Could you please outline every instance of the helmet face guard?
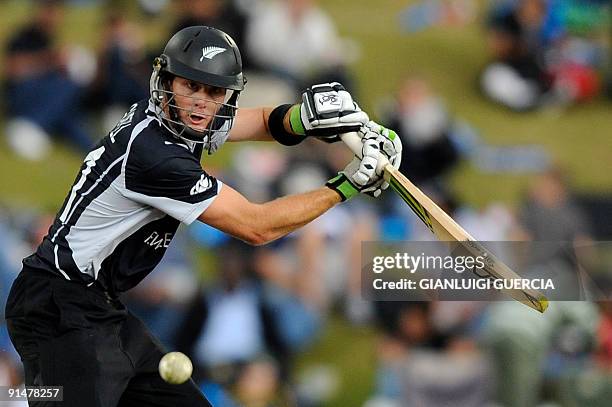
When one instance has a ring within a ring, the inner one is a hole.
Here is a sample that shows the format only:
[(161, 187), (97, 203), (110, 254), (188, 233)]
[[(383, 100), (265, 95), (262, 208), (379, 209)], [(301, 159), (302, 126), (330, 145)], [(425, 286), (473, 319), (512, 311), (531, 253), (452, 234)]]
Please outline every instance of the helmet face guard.
[[(160, 74), (160, 69), (154, 69), (151, 79), (150, 88), (150, 95), (156, 107), (155, 113), (165, 128), (177, 137), (193, 143), (204, 144), (210, 154), (216, 141), (226, 139), (233, 125), (235, 116), (238, 106), (239, 91), (227, 88), (223, 102), (186, 95), (177, 94), (171, 90), (172, 75)], [(209, 122), (205, 129), (197, 129), (183, 122), (180, 118), (180, 112), (185, 112), (187, 116), (195, 112), (195, 106), (204, 103), (214, 105), (212, 115), (198, 112), (199, 116), (209, 118)], [(193, 101), (182, 107), (176, 103), (176, 96)]]
[[(214, 28), (203, 26), (196, 26), (183, 29), (174, 35), (167, 44), (162, 55), (155, 59), (150, 82), (150, 91), (151, 99), (155, 106), (155, 114), (165, 128), (178, 138), (194, 143), (204, 144), (209, 153), (214, 152), (226, 139), (232, 127), (238, 106), (238, 99), (246, 81), (242, 73), (242, 63), (240, 53), (233, 39), (223, 32)], [(177, 94), (172, 90), (172, 81), (176, 76), (205, 85), (225, 89), (225, 96), (223, 102), (216, 100), (199, 98), (194, 96)], [(209, 119), (206, 129), (196, 128), (184, 122), (181, 117), (193, 115)], [(196, 105), (214, 105), (213, 114), (196, 113)], [(177, 102), (177, 97), (181, 97), (181, 107)], [(191, 99), (192, 103), (182, 103)]]

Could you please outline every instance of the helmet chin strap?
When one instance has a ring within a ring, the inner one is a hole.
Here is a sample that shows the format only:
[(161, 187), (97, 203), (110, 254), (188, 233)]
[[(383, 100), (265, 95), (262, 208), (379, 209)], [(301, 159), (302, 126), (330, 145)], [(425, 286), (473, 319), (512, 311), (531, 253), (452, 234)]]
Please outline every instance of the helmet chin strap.
[[(205, 132), (201, 132), (192, 128), (188, 124), (183, 123), (184, 127), (183, 133), (179, 136), (190, 148), (192, 152), (198, 144), (203, 144), (205, 146), (210, 144), (211, 132), (210, 130), (206, 130)], [(182, 136), (185, 133), (191, 137), (199, 140), (197, 141), (190, 138)]]
[(177, 136), (180, 140), (182, 142), (188, 147), (191, 152), (194, 152), (196, 147), (197, 147), (198, 143), (179, 135), (180, 136)]
[(201, 131), (194, 129), (178, 117), (176, 110), (172, 106), (168, 106), (169, 110), (173, 113), (172, 118), (174, 122), (167, 121), (169, 126), (173, 128), (178, 127), (173, 123), (181, 123), (177, 125), (182, 127), (181, 130), (175, 130), (174, 135), (187, 145), (192, 152), (193, 152), (198, 144), (202, 144), (204, 148), (208, 150), (208, 154), (211, 154), (211, 141), (214, 131), (212, 128), (214, 121), (220, 119), (213, 116), (210, 121), (205, 130)]

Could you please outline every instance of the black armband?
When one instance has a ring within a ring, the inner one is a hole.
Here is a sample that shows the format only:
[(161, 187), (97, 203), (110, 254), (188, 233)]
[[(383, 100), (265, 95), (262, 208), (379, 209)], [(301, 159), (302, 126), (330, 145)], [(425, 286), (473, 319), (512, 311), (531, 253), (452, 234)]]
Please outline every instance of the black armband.
[(274, 139), (281, 144), (287, 146), (293, 146), (302, 142), (307, 137), (290, 133), (285, 130), (284, 121), (285, 116), (293, 105), (291, 104), (283, 104), (275, 108), (271, 113), (268, 120), (268, 126), (271, 134)]

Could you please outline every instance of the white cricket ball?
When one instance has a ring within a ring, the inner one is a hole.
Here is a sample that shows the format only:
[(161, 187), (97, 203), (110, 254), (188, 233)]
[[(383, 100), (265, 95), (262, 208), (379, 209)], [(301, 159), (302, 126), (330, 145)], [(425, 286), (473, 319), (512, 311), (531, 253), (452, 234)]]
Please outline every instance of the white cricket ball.
[(191, 360), (184, 354), (180, 352), (171, 352), (164, 355), (159, 362), (159, 373), (163, 380), (171, 384), (181, 384), (187, 381), (191, 376), (193, 369)]

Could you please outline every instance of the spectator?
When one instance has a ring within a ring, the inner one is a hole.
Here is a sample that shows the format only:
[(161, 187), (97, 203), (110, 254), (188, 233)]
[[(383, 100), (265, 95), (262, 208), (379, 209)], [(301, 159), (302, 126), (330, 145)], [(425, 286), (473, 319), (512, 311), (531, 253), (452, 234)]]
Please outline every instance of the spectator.
[(145, 37), (139, 26), (127, 20), (123, 14), (118, 12), (112, 12), (106, 16), (102, 38), (103, 47), (98, 58), (98, 75), (91, 87), (88, 102), (90, 108), (103, 108), (103, 129), (110, 130), (117, 122), (129, 106), (138, 101), (147, 97), (149, 92), (149, 79), (152, 59), (148, 56), (144, 42)]
[(603, 47), (594, 39), (605, 28), (606, 7), (598, 0), (572, 1), (520, 0), (510, 7), (499, 7), (494, 10), (489, 22), (489, 45), (493, 61), (484, 71), (481, 77), (481, 85), (484, 92), (489, 98), (514, 110), (521, 111), (533, 109), (546, 104), (566, 104), (584, 101), (593, 97), (601, 88), (598, 70), (604, 62), (601, 56)]
[(535, 108), (541, 103), (543, 96), (552, 88), (552, 80), (547, 74), (544, 66), (543, 55), (544, 46), (542, 38), (538, 35), (543, 25), (546, 14), (546, 6), (542, 0), (520, 0), (516, 9), (506, 10), (494, 13), (490, 19), (488, 29), (488, 44), (493, 61), (484, 71), (481, 78), (482, 89), (489, 98), (512, 109), (521, 111)]
[(181, 0), (178, 2), (179, 12), (179, 16), (172, 32), (176, 32), (186, 27), (198, 25), (204, 25), (214, 27), (227, 33), (233, 38), (241, 52), (243, 67), (249, 69), (249, 58), (246, 52), (247, 48), (244, 43), (247, 18), (234, 4), (234, 0)]
[[(21, 367), (20, 358), (10, 340), (4, 317), (5, 306), (10, 287), (17, 275), (22, 255), (32, 249), (30, 245), (37, 245), (42, 238), (38, 231), (47, 230), (50, 224), (48, 216), (39, 214), (26, 214), (22, 212), (6, 212), (0, 207), (0, 312), (3, 317), (0, 326), (0, 385), (16, 387), (23, 383), (23, 372)], [(6, 402), (7, 406), (14, 402)], [(0, 402), (0, 406), (6, 405)], [(24, 402), (24, 406), (28, 404)]]
[(596, 362), (601, 369), (607, 371), (612, 371), (612, 302), (608, 301), (601, 301), (599, 304), (601, 319), (597, 331), (597, 349), (595, 354)]
[(590, 229), (585, 215), (573, 200), (564, 177), (558, 169), (552, 169), (536, 177), (520, 210), (519, 221), (524, 237), (538, 243), (531, 245), (531, 262), (535, 266), (534, 271), (545, 274), (555, 280), (555, 294), (558, 300), (578, 300), (583, 299), (587, 288), (577, 266), (574, 245), (591, 242)]
[(247, 48), (252, 62), (262, 69), (273, 72), (292, 83), (298, 89), (304, 88), (305, 84), (313, 81), (317, 83), (336, 81), (341, 82), (347, 89), (352, 90), (351, 80), (345, 68), (349, 55), (345, 52), (349, 48), (338, 36), (335, 25), (327, 14), (317, 6), (316, 0), (288, 0), (261, 2), (253, 12), (247, 32)]
[(537, 241), (560, 241), (577, 242), (590, 240), (589, 226), (585, 215), (574, 202), (564, 175), (559, 169), (552, 169), (536, 177), (530, 188), (521, 213), (521, 221), (530, 239)]
[(489, 367), (485, 357), (476, 347), (466, 328), (471, 319), (454, 317), (454, 322), (436, 325), (436, 304), (421, 302), (377, 302), (379, 322), (384, 332), (378, 346), (379, 364), (375, 398), (397, 403), (402, 406), (446, 406), (450, 405), (473, 406), (484, 406), (490, 398), (491, 381)]
[(269, 315), (265, 315), (256, 283), (245, 276), (252, 259), (252, 254), (247, 257), (244, 246), (231, 241), (218, 251), (220, 264), (219, 282), (198, 294), (190, 307), (182, 329), (178, 329), (177, 347), (192, 355), (197, 368), (196, 376), (201, 378), (214, 373), (215, 368), (223, 365), (235, 367), (255, 359), (265, 352), (264, 321)]
[(399, 170), (415, 183), (427, 183), (447, 173), (458, 163), (459, 153), (450, 139), (453, 123), (441, 100), (432, 91), (426, 81), (418, 78), (408, 78), (402, 84), (397, 96), (397, 106), (391, 117), (387, 118), (388, 127), (396, 130), (403, 143), (402, 162)]
[(17, 263), (10, 256), (11, 252), (19, 251), (15, 244), (18, 239), (14, 236), (14, 232), (4, 224), (3, 219), (0, 219), (0, 312), (2, 315), (2, 321), (0, 324), (0, 385), (5, 386), (17, 386), (22, 382), (20, 377), (21, 373), (19, 370), (19, 357), (10, 342), (4, 318), (4, 310), (9, 289), (13, 281), (17, 274)]
[(291, 406), (287, 400), (278, 395), (279, 391), (279, 374), (276, 366), (270, 359), (260, 359), (248, 364), (241, 373), (236, 386), (236, 398), (240, 406), (253, 406), (272, 407)]
[(482, 335), (483, 343), (491, 356), (497, 384), (496, 399), (503, 406), (514, 407), (537, 406), (542, 399), (543, 387), (546, 380), (559, 380), (565, 377), (574, 376), (584, 368), (574, 365), (558, 365), (552, 368), (542, 368), (547, 364), (552, 364), (548, 352), (553, 359), (561, 343), (572, 345), (576, 344), (576, 338), (594, 338), (598, 321), (597, 308), (587, 301), (553, 302), (545, 315), (539, 314), (516, 302), (499, 301), (491, 304), (486, 311)]
[(567, 103), (583, 102), (592, 99), (602, 88), (602, 74), (606, 73), (599, 71), (607, 65), (606, 48), (606, 28), (610, 19), (610, 5), (608, 0), (569, 0), (561, 1), (557, 0), (549, 5), (549, 13), (556, 16), (565, 33), (562, 39), (547, 57), (548, 67), (554, 80), (555, 88), (555, 96), (560, 102)]
[(66, 137), (72, 145), (82, 151), (87, 151), (93, 143), (84, 127), (79, 96), (79, 85), (67, 75), (68, 63), (68, 55), (54, 46), (56, 31), (62, 20), (63, 6), (61, 0), (39, 0), (37, 9), (31, 21), (14, 34), (9, 40), (5, 50), (6, 75), (5, 98), (7, 105), (9, 122), (6, 129), (9, 145), (19, 154), (30, 159), (39, 159), (44, 157), (49, 145), (49, 135), (56, 134)]
[[(289, 287), (295, 281), (299, 281), (298, 286), (304, 288), (300, 297), (308, 299), (308, 303), (316, 310), (327, 310), (333, 303), (343, 303), (346, 314), (352, 323), (365, 323), (371, 317), (371, 304), (363, 299), (361, 292), (361, 242), (376, 239), (376, 228), (377, 220), (376, 207), (365, 202), (352, 204), (350, 212), (343, 208), (335, 208), (302, 230), (291, 234), (278, 245), (275, 251), (265, 252), (269, 258), (276, 258), (278, 266), (267, 270), (266, 274), (276, 271), (279, 285)], [(338, 170), (337, 163), (344, 161), (344, 156), (351, 153), (341, 142), (325, 149), (321, 143), (304, 143), (299, 149), (291, 152), (286, 162), (287, 166), (282, 171), (283, 177), (278, 177), (276, 183), (272, 186), (276, 194), (298, 193), (307, 190)], [(358, 212), (358, 216), (350, 215)]]

